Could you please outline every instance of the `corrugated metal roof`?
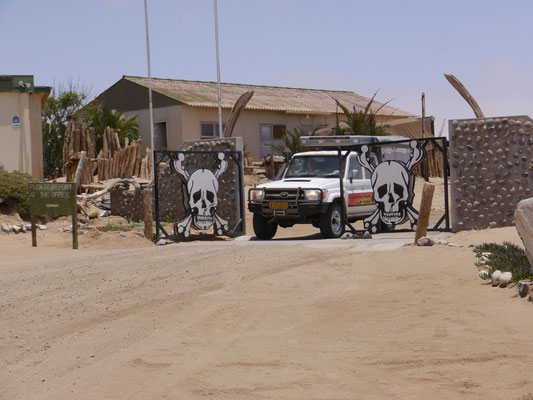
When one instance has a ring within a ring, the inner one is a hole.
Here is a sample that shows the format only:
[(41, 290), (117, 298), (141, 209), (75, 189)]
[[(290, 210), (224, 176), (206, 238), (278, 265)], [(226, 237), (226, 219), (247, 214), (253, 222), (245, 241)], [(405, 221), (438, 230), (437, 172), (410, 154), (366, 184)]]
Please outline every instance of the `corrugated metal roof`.
[[(245, 92), (254, 91), (254, 95), (245, 109), (256, 110), (283, 111), (289, 113), (330, 114), (341, 110), (336, 108), (335, 98), (350, 109), (354, 106), (357, 111), (363, 111), (370, 99), (349, 91), (339, 91), (295, 88), (225, 83), (221, 83), (222, 108), (232, 108), (237, 99)], [(217, 83), (213, 82), (152, 78), (152, 90), (188, 105), (198, 107), (217, 107)], [(411, 113), (386, 105), (376, 114), (397, 117), (414, 116)], [(148, 78), (144, 77), (125, 76), (122, 78), (148, 88)], [(375, 101), (372, 108), (376, 110), (383, 104)]]

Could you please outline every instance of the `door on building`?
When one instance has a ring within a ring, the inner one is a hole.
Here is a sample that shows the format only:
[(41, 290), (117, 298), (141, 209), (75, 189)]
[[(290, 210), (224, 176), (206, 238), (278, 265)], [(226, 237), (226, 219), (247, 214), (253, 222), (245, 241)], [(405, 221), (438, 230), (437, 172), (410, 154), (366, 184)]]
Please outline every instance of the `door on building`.
[(261, 157), (265, 157), (270, 154), (273, 154), (272, 146), (281, 144), (282, 140), (281, 139), (286, 130), (286, 125), (260, 125), (261, 151)]
[(163, 122), (159, 123), (155, 123), (154, 128), (154, 144), (155, 150), (163, 150), (167, 148), (166, 122)]

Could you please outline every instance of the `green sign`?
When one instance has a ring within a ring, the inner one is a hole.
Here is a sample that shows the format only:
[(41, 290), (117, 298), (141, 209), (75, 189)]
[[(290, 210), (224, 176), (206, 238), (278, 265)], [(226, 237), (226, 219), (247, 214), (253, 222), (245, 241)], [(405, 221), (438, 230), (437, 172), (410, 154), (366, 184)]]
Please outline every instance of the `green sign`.
[(77, 226), (77, 214), (76, 187), (76, 183), (29, 183), (30, 197), (30, 213), (32, 224), (32, 241), (33, 247), (37, 247), (36, 236), (36, 231), (35, 216), (65, 216), (72, 215), (73, 248), (78, 249)]
[(30, 212), (34, 215), (40, 215), (63, 216), (72, 215), (76, 210), (76, 187), (75, 183), (29, 183), (30, 195)]

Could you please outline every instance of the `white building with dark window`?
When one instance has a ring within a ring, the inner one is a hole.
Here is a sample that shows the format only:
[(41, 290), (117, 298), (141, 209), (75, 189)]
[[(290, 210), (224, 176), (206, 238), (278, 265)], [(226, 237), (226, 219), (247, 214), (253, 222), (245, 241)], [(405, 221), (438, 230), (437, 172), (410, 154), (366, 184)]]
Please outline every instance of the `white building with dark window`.
[[(342, 120), (342, 111), (336, 107), (335, 99), (350, 109), (363, 110), (370, 100), (353, 92), (252, 85), (227, 83), (221, 83), (221, 90), (223, 123), (227, 119), (236, 100), (244, 93), (254, 91), (253, 96), (242, 113), (233, 132), (233, 136), (243, 137), (247, 150), (254, 159), (271, 153), (270, 145), (278, 143), (285, 130), (291, 130), (298, 126), (310, 131), (335, 124), (338, 112)], [(217, 82), (210, 82), (152, 78), (154, 117), (154, 147), (159, 148), (177, 149), (185, 140), (208, 139), (218, 135)], [(127, 116), (138, 115), (139, 131), (145, 148), (150, 146), (150, 138), (148, 100), (148, 78), (142, 77), (125, 76), (98, 96), (97, 100), (107, 107), (125, 112)], [(386, 105), (376, 113), (376, 119), (391, 121), (415, 116), (411, 113)], [(377, 110), (382, 104), (374, 101), (373, 107)]]

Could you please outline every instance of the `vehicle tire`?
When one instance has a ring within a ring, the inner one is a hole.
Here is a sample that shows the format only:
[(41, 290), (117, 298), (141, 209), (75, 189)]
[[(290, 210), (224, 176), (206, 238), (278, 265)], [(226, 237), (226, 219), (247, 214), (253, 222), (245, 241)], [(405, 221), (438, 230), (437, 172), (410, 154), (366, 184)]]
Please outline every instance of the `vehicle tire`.
[(331, 204), (326, 213), (320, 216), (320, 220), (319, 222), (321, 234), (326, 238), (339, 238), (344, 232), (344, 224), (342, 218), (341, 207), (339, 203)]
[(379, 220), (377, 228), (377, 232), (379, 233), (383, 233), (392, 232), (395, 230), (395, 226), (391, 224), (387, 224), (380, 220)]
[(275, 222), (270, 222), (260, 214), (254, 212), (253, 217), (253, 227), (256, 237), (262, 240), (269, 240), (273, 238), (277, 231), (278, 226)]

